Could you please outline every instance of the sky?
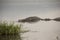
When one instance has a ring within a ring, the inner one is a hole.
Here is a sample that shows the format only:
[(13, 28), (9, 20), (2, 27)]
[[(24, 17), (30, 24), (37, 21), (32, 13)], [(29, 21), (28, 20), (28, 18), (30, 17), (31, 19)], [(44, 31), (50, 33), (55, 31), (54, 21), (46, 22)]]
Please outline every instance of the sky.
[(8, 20), (7, 19), (11, 20), (9, 19), (13, 19), (16, 20), (14, 19), (25, 18), (31, 16), (38, 16), (43, 18), (46, 17), (50, 17), (59, 16), (60, 12), (60, 0), (2, 0), (1, 4), (2, 6), (0, 8), (2, 9), (0, 14), (0, 18)]

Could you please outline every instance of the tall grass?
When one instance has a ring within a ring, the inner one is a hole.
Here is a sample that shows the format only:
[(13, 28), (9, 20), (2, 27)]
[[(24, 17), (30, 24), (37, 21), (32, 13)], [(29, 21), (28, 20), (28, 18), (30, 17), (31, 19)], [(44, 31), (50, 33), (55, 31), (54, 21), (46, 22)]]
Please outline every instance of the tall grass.
[(21, 30), (23, 29), (21, 28), (22, 26), (17, 24), (11, 23), (8, 24), (7, 22), (0, 22), (0, 35), (11, 35), (15, 34), (13, 35), (23, 33), (28, 31)]

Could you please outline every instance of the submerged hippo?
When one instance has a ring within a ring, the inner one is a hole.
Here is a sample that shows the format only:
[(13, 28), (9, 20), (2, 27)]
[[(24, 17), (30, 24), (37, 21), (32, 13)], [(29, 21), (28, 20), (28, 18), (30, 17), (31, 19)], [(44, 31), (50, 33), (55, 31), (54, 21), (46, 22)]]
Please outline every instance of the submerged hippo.
[(33, 17), (29, 17), (21, 20), (18, 20), (18, 22), (29, 22), (27, 23), (37, 22), (41, 20), (41, 18), (34, 16)]
[(40, 18), (36, 16), (32, 16), (34, 17), (30, 17), (23, 19), (20, 20), (19, 18), (18, 22), (26, 23), (24, 22), (33, 23), (40, 21), (40, 20), (43, 21), (49, 21), (53, 20), (56, 21), (60, 21), (60, 17), (59, 17), (52, 19), (47, 18), (43, 19)]

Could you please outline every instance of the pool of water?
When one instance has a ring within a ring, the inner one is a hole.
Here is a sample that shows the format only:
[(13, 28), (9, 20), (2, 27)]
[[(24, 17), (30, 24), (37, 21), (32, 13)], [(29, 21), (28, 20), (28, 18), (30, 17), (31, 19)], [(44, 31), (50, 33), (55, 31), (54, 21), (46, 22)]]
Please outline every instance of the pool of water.
[(51, 21), (47, 22), (41, 21), (40, 22), (32, 24), (26, 24), (28, 23), (24, 24), (24, 27), (30, 30), (30, 32), (28, 32), (22, 35), (23, 37), (27, 37), (23, 39), (26, 40), (57, 40), (56, 37), (59, 36), (60, 38), (60, 24), (59, 26), (60, 22)]
[[(20, 35), (6, 35), (0, 36), (0, 40), (58, 40), (56, 39), (57, 35), (60, 40), (60, 22), (52, 21), (46, 21), (48, 22), (44, 21), (39, 21), (41, 22), (33, 23), (24, 23), (22, 24), (24, 29), (29, 30), (31, 31), (24, 33)], [(19, 22), (19, 24), (20, 24), (20, 23)]]

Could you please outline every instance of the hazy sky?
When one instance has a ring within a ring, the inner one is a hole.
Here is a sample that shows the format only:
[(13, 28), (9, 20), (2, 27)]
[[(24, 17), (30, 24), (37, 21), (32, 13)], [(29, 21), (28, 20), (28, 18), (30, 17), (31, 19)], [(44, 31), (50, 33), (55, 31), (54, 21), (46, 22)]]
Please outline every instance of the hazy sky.
[(1, 11), (2, 13), (0, 15), (2, 18), (3, 19), (13, 19), (16, 20), (14, 19), (24, 18), (30, 16), (38, 16), (43, 18), (46, 17), (51, 17), (49, 18), (53, 17), (60, 16), (59, 13), (60, 15), (60, 0), (2, 0), (1, 4), (2, 6), (1, 5), (2, 10)]

